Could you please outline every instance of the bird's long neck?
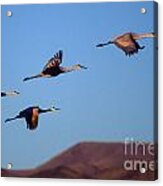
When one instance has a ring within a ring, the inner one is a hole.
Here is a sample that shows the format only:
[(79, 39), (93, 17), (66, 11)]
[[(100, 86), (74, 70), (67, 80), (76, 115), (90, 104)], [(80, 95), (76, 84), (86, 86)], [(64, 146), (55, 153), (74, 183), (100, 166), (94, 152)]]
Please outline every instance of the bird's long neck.
[(66, 67), (62, 67), (62, 70), (65, 74), (67, 72), (71, 72), (79, 69), (75, 66), (77, 65), (73, 65), (73, 66)]
[(5, 123), (8, 122), (21, 118), (20, 117), (19, 115), (12, 118), (9, 118), (5, 120)]
[(145, 38), (153, 38), (157, 36), (153, 33), (149, 33), (135, 34), (133, 32), (132, 37), (133, 35), (133, 39), (137, 40)]
[(42, 77), (42, 74), (39, 74), (29, 77), (24, 78), (23, 81), (25, 81), (37, 78)]

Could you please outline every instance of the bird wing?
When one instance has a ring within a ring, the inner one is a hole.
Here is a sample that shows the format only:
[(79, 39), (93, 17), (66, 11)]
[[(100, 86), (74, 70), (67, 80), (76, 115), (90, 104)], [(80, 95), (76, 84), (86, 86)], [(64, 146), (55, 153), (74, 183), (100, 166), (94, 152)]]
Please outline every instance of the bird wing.
[(123, 35), (117, 38), (114, 42), (116, 46), (124, 51), (126, 55), (131, 55), (138, 52), (138, 49), (140, 49), (140, 47), (138, 43), (133, 39), (131, 34), (129, 33), (124, 35)]
[(53, 57), (47, 61), (49, 62), (44, 66), (43, 71), (43, 72), (47, 70), (47, 69), (54, 68), (58, 68), (61, 63), (62, 63), (63, 53), (61, 50), (55, 54), (54, 57)]
[(32, 130), (37, 128), (38, 124), (38, 117), (39, 119), (38, 115), (39, 117), (38, 108), (34, 108), (32, 112), (31, 123), (29, 126), (30, 129)]
[(29, 128), (31, 130), (35, 129), (36, 127), (37, 129), (38, 121), (38, 107), (28, 107), (30, 108), (25, 109), (27, 110), (21, 111), (19, 115), (22, 114), (20, 115), (24, 116), (27, 123), (27, 128)]

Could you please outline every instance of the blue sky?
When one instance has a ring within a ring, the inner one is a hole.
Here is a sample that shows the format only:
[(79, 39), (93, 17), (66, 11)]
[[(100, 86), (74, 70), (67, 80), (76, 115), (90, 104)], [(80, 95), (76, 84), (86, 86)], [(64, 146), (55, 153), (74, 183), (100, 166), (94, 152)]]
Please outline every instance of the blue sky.
[[(136, 3), (109, 3), (87, 4), (70, 4), (28, 5), (2, 6), (2, 90), (17, 90), (21, 92), (20, 96), (2, 99), (2, 166), (6, 167), (7, 163), (12, 162), (15, 169), (29, 168), (37, 166), (76, 143), (83, 141), (123, 141), (127, 137), (131, 137), (136, 140), (153, 141), (153, 87), (153, 39), (144, 39), (138, 43), (147, 47), (137, 55), (130, 57), (126, 57), (124, 53), (114, 46), (110, 46), (100, 49), (95, 47), (99, 42), (106, 41), (117, 35), (130, 31), (138, 33), (149, 32), (153, 32), (153, 2), (138, 2)], [(69, 66), (78, 63), (85, 65), (89, 69), (58, 76), (59, 77), (48, 79), (40, 79), (27, 82), (21, 81), (27, 76), (34, 75), (41, 71), (46, 62), (59, 49), (63, 49), (63, 66)], [(32, 105), (38, 105), (44, 108), (54, 105), (63, 109), (59, 112), (55, 113), (48, 113), (40, 116), (38, 129), (34, 131), (27, 130), (24, 119), (5, 124), (4, 120), (9, 117), (15, 116), (19, 111)], [(10, 9), (13, 13), (13, 17), (6, 17), (6, 11)], [(147, 14), (141, 14), (139, 10), (144, 6), (147, 10)]]

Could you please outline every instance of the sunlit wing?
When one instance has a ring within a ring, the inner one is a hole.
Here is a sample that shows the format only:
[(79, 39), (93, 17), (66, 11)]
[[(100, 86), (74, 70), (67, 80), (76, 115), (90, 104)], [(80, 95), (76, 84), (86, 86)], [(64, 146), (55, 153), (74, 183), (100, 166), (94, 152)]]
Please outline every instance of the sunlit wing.
[(117, 45), (118, 44), (120, 46), (127, 47), (133, 43), (133, 40), (131, 34), (129, 34), (131, 33), (120, 36), (118, 38), (117, 37), (115, 41)]
[(126, 55), (130, 55), (138, 52), (139, 46), (139, 44), (137, 42), (133, 40), (130, 34), (127, 34), (118, 38), (117, 39), (115, 42), (115, 44), (116, 46), (124, 51)]
[(30, 108), (27, 110), (25, 111), (28, 111), (28, 114), (26, 113), (25, 119), (27, 123), (28, 128), (31, 130), (35, 129), (36, 127), (37, 129), (38, 123), (38, 108), (37, 107), (35, 108)]
[(32, 113), (31, 122), (30, 129), (34, 129), (37, 128), (38, 124), (39, 113), (38, 112), (38, 108), (34, 108)]

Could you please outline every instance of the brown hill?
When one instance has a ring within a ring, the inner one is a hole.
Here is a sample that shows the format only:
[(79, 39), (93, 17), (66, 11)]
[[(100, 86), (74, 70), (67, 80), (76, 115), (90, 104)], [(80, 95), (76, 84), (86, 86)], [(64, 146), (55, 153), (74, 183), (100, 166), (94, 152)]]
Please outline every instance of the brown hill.
[[(124, 170), (124, 164), (125, 160), (137, 160), (146, 161), (149, 165), (150, 161), (154, 161), (154, 156), (147, 152), (144, 156), (142, 152), (141, 147), (136, 156), (131, 154), (125, 155), (124, 152), (124, 143), (108, 143), (84, 142), (76, 145), (70, 148), (64, 152), (53, 158), (49, 161), (42, 165), (34, 169), (28, 170), (10, 170), (2, 169), (1, 172), (2, 176), (7, 177), (30, 177), (53, 178), (59, 178), (90, 179), (113, 179), (122, 180), (126, 179), (133, 180), (131, 179), (138, 180), (153, 180), (157, 179), (157, 171), (153, 171), (149, 170), (144, 174), (140, 173), (140, 169), (134, 170)], [(145, 144), (146, 150), (149, 144)]]

